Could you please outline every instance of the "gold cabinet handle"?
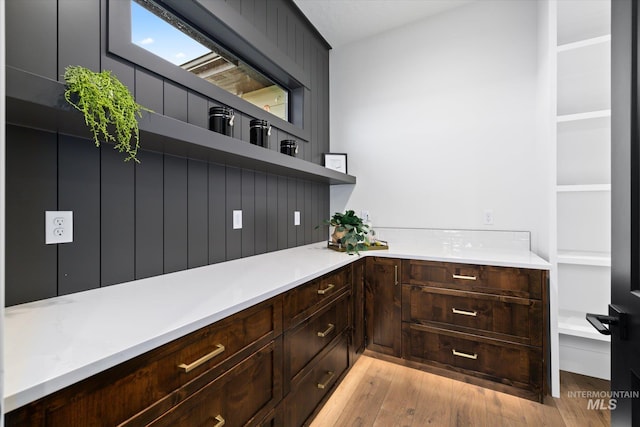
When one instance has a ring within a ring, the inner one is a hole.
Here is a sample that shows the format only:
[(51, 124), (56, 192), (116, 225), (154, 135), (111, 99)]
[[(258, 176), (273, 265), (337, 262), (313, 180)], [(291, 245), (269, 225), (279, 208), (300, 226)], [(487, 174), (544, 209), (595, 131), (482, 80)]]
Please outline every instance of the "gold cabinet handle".
[(477, 278), (476, 276), (470, 276), (453, 274), (453, 278), (455, 279), (470, 280), (474, 281), (478, 279)]
[(467, 353), (459, 352), (454, 349), (452, 349), (452, 352), (454, 356), (457, 356), (475, 360), (476, 360), (478, 356), (475, 352), (473, 355)]
[(333, 378), (335, 374), (335, 372), (331, 371), (327, 371), (326, 374), (325, 381), (322, 382), (317, 384), (317, 388), (320, 389), (325, 389), (330, 382)]
[(212, 427), (220, 427), (224, 426), (226, 422), (224, 418), (220, 415), (218, 415), (214, 418), (217, 423)]
[(328, 292), (332, 290), (335, 286), (334, 284), (328, 284), (328, 286), (324, 289), (318, 289), (317, 292), (320, 295), (324, 295)]
[(393, 284), (397, 285), (399, 284), (398, 273), (398, 265), (395, 265), (394, 268), (395, 272), (394, 270), (395, 275), (394, 277), (395, 283)]
[(203, 364), (211, 359), (216, 356), (224, 352), (225, 350), (225, 346), (221, 344), (217, 344), (215, 350), (195, 361), (190, 364), (183, 363), (177, 366), (179, 369), (183, 370), (183, 372), (187, 373)]
[(326, 330), (322, 332), (317, 332), (317, 336), (320, 337), (324, 338), (325, 337), (328, 335), (334, 330), (335, 326), (335, 325), (330, 323), (326, 326), (328, 326)]
[(461, 310), (454, 308), (452, 308), (452, 312), (455, 314), (458, 314), (468, 316), (476, 317), (477, 315), (477, 311), (469, 311)]

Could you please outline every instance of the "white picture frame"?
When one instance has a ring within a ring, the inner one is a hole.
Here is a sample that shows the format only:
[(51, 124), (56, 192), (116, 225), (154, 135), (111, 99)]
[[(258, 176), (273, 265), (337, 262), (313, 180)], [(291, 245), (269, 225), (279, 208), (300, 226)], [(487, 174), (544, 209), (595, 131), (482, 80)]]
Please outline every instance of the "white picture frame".
[(324, 153), (324, 165), (326, 168), (334, 170), (342, 173), (347, 174), (347, 153)]

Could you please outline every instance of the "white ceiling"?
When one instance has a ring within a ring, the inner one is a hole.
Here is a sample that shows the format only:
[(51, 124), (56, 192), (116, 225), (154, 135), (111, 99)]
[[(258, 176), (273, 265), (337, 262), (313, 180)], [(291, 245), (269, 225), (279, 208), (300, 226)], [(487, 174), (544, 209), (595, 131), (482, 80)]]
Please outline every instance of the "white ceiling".
[(329, 43), (334, 48), (422, 19), (471, 2), (476, 0), (293, 0), (296, 4)]

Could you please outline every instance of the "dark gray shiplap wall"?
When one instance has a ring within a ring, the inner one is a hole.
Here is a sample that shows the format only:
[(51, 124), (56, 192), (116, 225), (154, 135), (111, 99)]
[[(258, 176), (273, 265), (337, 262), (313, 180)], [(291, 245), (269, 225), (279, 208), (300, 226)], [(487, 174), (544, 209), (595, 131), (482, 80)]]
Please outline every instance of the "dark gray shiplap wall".
[[(329, 187), (326, 183), (313, 182), (143, 150), (139, 155), (142, 164), (124, 163), (121, 155), (106, 145), (97, 150), (91, 141), (59, 134), (52, 130), (31, 129), (10, 125), (7, 129), (7, 242), (6, 303), (10, 305), (56, 296), (324, 240), (326, 230), (314, 228), (329, 214)], [(108, 53), (106, 45), (106, 1), (102, 0), (25, 0), (6, 4), (7, 65), (59, 81), (67, 65), (81, 65), (94, 69), (111, 69), (134, 93), (138, 102), (160, 113), (203, 127), (208, 127), (207, 108), (217, 102), (143, 68)], [(305, 100), (311, 111), (304, 124), (311, 139), (303, 144), (303, 159), (320, 164), (322, 153), (328, 151), (328, 48), (288, 0), (234, 0), (226, 3), (308, 74), (310, 87), (305, 89)], [(44, 210), (74, 210), (74, 243), (59, 245), (44, 245)], [(234, 209), (243, 209), (243, 230), (231, 230), (231, 214)], [(238, 138), (248, 142), (248, 116), (241, 115)], [(302, 211), (302, 226), (293, 226), (293, 210)], [(272, 141), (278, 141), (289, 136), (276, 128)]]

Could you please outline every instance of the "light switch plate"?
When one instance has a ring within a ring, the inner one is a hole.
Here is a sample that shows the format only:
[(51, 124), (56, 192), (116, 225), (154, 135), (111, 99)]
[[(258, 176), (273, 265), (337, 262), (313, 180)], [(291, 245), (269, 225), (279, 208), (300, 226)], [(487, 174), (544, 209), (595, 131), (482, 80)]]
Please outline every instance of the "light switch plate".
[(295, 226), (299, 226), (301, 223), (301, 218), (300, 211), (294, 211), (294, 224)]
[(233, 229), (242, 229), (242, 210), (233, 210)]
[(73, 242), (73, 211), (45, 211), (45, 243), (50, 244), (69, 243)]

